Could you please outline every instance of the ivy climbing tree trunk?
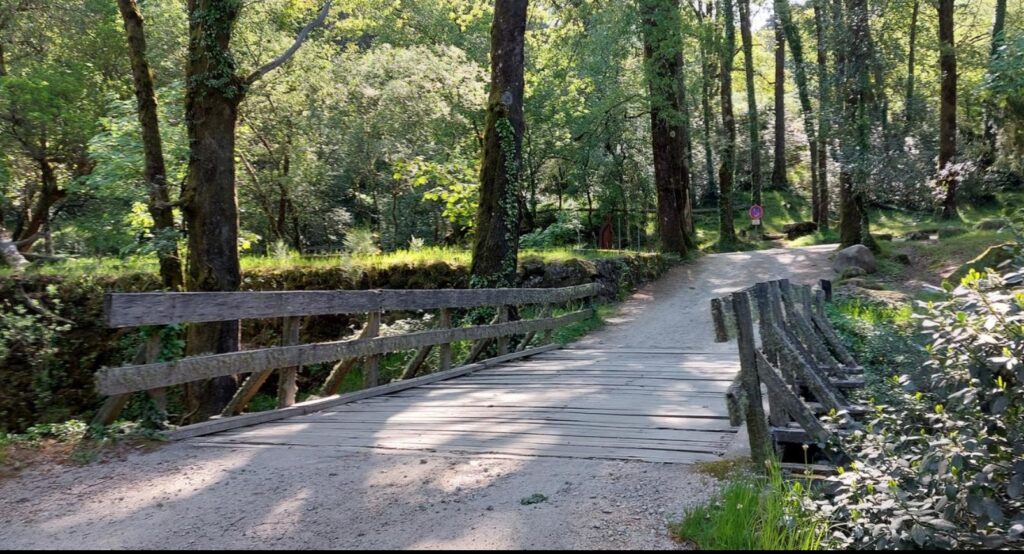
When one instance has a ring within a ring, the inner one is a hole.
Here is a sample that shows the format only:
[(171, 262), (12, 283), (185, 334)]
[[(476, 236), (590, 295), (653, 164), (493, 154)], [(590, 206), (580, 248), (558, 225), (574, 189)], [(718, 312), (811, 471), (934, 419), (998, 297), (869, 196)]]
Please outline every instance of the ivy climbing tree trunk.
[(774, 133), (774, 163), (771, 181), (774, 189), (783, 190), (788, 188), (785, 152), (786, 127), (785, 118), (785, 37), (781, 22), (777, 16), (774, 21), (775, 39), (775, 72), (774, 95), (775, 124)]
[(513, 286), (517, 268), (519, 225), (519, 189), (522, 159), (522, 142), (524, 127), (523, 103), (524, 85), (525, 38), (528, 0), (496, 0), (491, 30), (491, 77), (484, 137), (480, 195), (471, 268), (473, 284), (478, 287)]
[(721, 143), (721, 160), (718, 174), (720, 189), (719, 218), (719, 244), (727, 248), (736, 241), (733, 207), (733, 184), (735, 173), (736, 128), (732, 102), (732, 73), (735, 48), (734, 10), (732, 0), (722, 0), (720, 14), (723, 25), (723, 38), (720, 54), (720, 97), (723, 125), (723, 137)]
[(750, 146), (750, 175), (752, 204), (763, 204), (762, 196), (763, 180), (761, 162), (761, 148), (759, 115), (756, 101), (754, 75), (753, 49), (750, 13), (750, 0), (740, 0), (738, 5), (739, 11), (742, 47), (744, 55), (744, 62), (749, 136)]
[(127, 37), (145, 160), (144, 175), (149, 198), (148, 210), (153, 220), (161, 277), (164, 288), (171, 290), (182, 290), (184, 285), (182, 267), (177, 244), (178, 235), (175, 227), (167, 182), (165, 164), (159, 126), (154, 82), (146, 54), (146, 43), (143, 18), (135, 0), (117, 0)]
[[(187, 6), (189, 17), (189, 35), (186, 71), (186, 119), (190, 151), (186, 180), (181, 201), (188, 237), (186, 288), (190, 291), (237, 291), (241, 282), (238, 247), (239, 217), (235, 178), (235, 134), (239, 106), (250, 86), (263, 76), (285, 63), (300, 47), (312, 29), (322, 24), (330, 10), (331, 0), (326, 1), (318, 17), (304, 27), (288, 50), (247, 76), (238, 75), (230, 46), (232, 30), (240, 14), (242, 0), (189, 0)], [(191, 421), (200, 421), (220, 413), (233, 396), (238, 382), (233, 375), (189, 384), (186, 391)], [(238, 320), (189, 325), (186, 336), (186, 355), (237, 351), (241, 340)]]
[(818, 145), (814, 117), (814, 113), (811, 103), (801, 35), (793, 20), (788, 0), (774, 0), (776, 15), (784, 32), (786, 41), (788, 43), (794, 67), (794, 75), (797, 86), (805, 133), (807, 137), (810, 156), (812, 203), (814, 211), (820, 214), (820, 201), (821, 197), (819, 171)]
[[(239, 221), (235, 182), (235, 134), (238, 106), (245, 94), (245, 85), (236, 74), (236, 65), (229, 47), (232, 31), (241, 8), (239, 0), (189, 0), (189, 53), (186, 66), (186, 116), (190, 153), (182, 204), (187, 228), (188, 244), (187, 291), (237, 291), (241, 282), (238, 248)], [(239, 348), (240, 336), (238, 320), (189, 325), (186, 338), (186, 355), (233, 352)], [(192, 421), (201, 421), (220, 412), (231, 399), (237, 385), (234, 375), (188, 384), (187, 395)]]
[(948, 171), (948, 166), (953, 163), (956, 151), (957, 113), (957, 64), (954, 37), (954, 0), (938, 0), (940, 64), (941, 80), (940, 95), (941, 99), (940, 110), (939, 152), (938, 161), (939, 182), (944, 184), (946, 189), (942, 207), (942, 217), (948, 219), (957, 217), (957, 187), (959, 179)]
[(693, 241), (687, 230), (687, 222), (692, 213), (689, 197), (689, 173), (685, 153), (685, 119), (683, 114), (684, 104), (682, 96), (682, 45), (680, 5), (678, 0), (638, 0), (645, 57), (645, 71), (650, 97), (653, 156), (658, 203), (658, 225), (662, 250), (686, 254)]
[[(985, 151), (980, 160), (980, 164), (983, 169), (991, 167), (995, 161), (997, 153), (997, 139), (998, 131), (997, 110), (992, 99), (987, 99), (984, 104), (984, 131)], [(1007, 5), (1007, 0), (997, 0), (996, 4), (991, 36), (991, 43), (989, 57), (989, 75), (991, 76), (992, 67), (1000, 56), (1005, 42), (1005, 25)]]
[(701, 1), (694, 7), (699, 20), (700, 28), (701, 88), (702, 93), (701, 104), (702, 109), (704, 160), (706, 179), (706, 186), (703, 197), (704, 204), (715, 205), (718, 200), (718, 186), (715, 175), (714, 160), (713, 134), (714, 125), (711, 105), (713, 78), (715, 67), (714, 59), (709, 52), (713, 31), (709, 21), (712, 6), (709, 2), (706, 7), (707, 13)]
[(818, 203), (815, 209), (814, 221), (819, 225), (819, 230), (826, 231), (830, 229), (830, 197), (828, 171), (828, 142), (831, 131), (830, 126), (830, 114), (831, 106), (830, 101), (831, 79), (828, 73), (827, 58), (828, 45), (825, 25), (828, 20), (828, 7), (827, 0), (813, 0), (813, 9), (816, 36), (818, 95), (819, 102), (818, 115), (818, 146), (817, 150), (819, 178), (819, 194)]

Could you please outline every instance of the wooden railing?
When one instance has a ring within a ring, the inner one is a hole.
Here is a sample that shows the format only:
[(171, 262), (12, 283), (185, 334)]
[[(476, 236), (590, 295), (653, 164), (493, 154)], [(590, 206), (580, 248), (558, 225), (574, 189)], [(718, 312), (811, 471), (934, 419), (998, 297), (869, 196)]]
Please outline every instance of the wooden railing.
[[(220, 418), (174, 430), (169, 436), (182, 438), (285, 417), (461, 375), (501, 361), (531, 355), (551, 348), (551, 330), (592, 316), (590, 308), (552, 317), (556, 305), (596, 296), (599, 291), (598, 283), (555, 289), (483, 289), (169, 293), (112, 293), (105, 296), (105, 314), (107, 326), (116, 328), (255, 319), (282, 318), (281, 346), (226, 353), (194, 356), (160, 363), (160, 329), (154, 326), (130, 366), (99, 369), (95, 376), (97, 390), (108, 397), (94, 421), (107, 425), (119, 415), (133, 392), (148, 391), (160, 409), (165, 409), (164, 388), (222, 376), (248, 374)], [(300, 345), (299, 331), (305, 316), (367, 313), (366, 324), (356, 339)], [(379, 336), (382, 312), (440, 310), (435, 329), (392, 336)], [(304, 366), (337, 361), (321, 389), (326, 398), (295, 405), (297, 372)], [(238, 416), (274, 371), (279, 371), (278, 410)], [(417, 350), (397, 382), (379, 386), (379, 356), (402, 350)], [(496, 306), (497, 314), (488, 326), (452, 327), (453, 310)], [(363, 363), (364, 390), (338, 396), (344, 378), (360, 359)], [(509, 321), (510, 306), (544, 305), (537, 319)], [(467, 357), (453, 370), (451, 343), (458, 341), (475, 341)], [(434, 347), (439, 349), (438, 372), (416, 377)], [(491, 344), (496, 344), (497, 356), (485, 362), (475, 363)], [(514, 352), (510, 350), (512, 336), (522, 336)]]
[[(712, 300), (711, 308), (717, 341), (736, 337), (741, 363), (739, 375), (726, 394), (732, 425), (746, 423), (753, 460), (760, 464), (768, 457), (770, 448), (780, 449), (785, 443), (812, 443), (822, 446), (837, 463), (845, 456), (832, 447), (834, 434), (859, 427), (855, 419), (865, 412), (865, 408), (853, 404), (847, 396), (847, 391), (863, 386), (862, 369), (842, 343), (825, 314), (825, 302), (831, 295), (831, 283), (823, 280), (816, 289), (808, 285), (793, 285), (784, 279), (764, 283)], [(824, 413), (834, 414), (837, 424), (826, 426), (818, 417)], [(762, 384), (767, 394), (768, 413), (765, 413)], [(754, 329), (756, 320), (761, 346), (757, 345)]]

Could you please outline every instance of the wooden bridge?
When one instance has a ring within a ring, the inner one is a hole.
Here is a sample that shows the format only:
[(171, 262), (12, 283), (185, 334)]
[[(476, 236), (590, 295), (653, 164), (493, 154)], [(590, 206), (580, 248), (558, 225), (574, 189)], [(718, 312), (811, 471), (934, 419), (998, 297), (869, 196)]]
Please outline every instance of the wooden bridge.
[[(168, 431), (168, 436), (207, 445), (261, 447), (302, 445), (348, 450), (408, 451), (637, 460), (682, 463), (718, 459), (736, 438), (723, 397), (739, 370), (738, 358), (677, 349), (655, 348), (560, 348), (551, 342), (551, 330), (591, 317), (591, 308), (579, 306), (600, 292), (597, 284), (555, 289), (415, 290), (109, 294), (105, 302), (109, 327), (146, 327), (149, 338), (132, 366), (102, 369), (96, 377), (98, 391), (109, 396), (97, 420), (112, 422), (133, 392), (147, 391), (162, 406), (164, 388), (225, 375), (248, 375), (222, 417)], [(158, 361), (160, 325), (251, 318), (282, 318), (281, 346), (168, 361)], [(322, 314), (366, 314), (363, 331), (353, 340), (299, 345), (301, 319)], [(439, 310), (436, 329), (391, 336), (378, 336), (382, 317), (388, 312), (406, 313), (418, 310)], [(295, 404), (296, 376), (304, 365), (334, 363), (320, 398)], [(279, 409), (238, 415), (275, 370), (279, 373)], [(377, 384), (381, 354), (404, 350), (415, 351), (400, 378), (382, 385)], [(454, 326), (459, 314), (489, 306), (496, 317), (488, 325)], [(336, 395), (343, 376), (357, 364), (362, 365), (365, 389)], [(474, 341), (462, 363), (452, 368), (453, 342)], [(423, 373), (434, 347), (438, 350), (434, 371)], [(512, 310), (535, 318), (508, 321)], [(551, 315), (564, 306), (570, 305), (568, 313)], [(489, 351), (491, 359), (478, 360)]]

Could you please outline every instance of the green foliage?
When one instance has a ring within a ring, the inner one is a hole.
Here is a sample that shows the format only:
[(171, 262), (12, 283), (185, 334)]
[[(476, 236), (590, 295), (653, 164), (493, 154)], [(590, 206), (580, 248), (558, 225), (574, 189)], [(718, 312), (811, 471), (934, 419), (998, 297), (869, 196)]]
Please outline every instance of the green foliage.
[(364, 256), (377, 254), (381, 251), (378, 245), (378, 237), (372, 230), (363, 228), (355, 228), (349, 230), (344, 240), (346, 251), (355, 256)]
[(672, 526), (672, 532), (679, 538), (694, 542), (700, 550), (817, 550), (825, 547), (829, 525), (828, 520), (812, 510), (811, 481), (789, 481), (784, 479), (778, 464), (770, 464), (767, 477), (751, 475), (740, 475), (729, 478), (717, 496), (710, 503), (689, 509), (685, 514), (682, 521)]
[[(821, 501), (820, 508), (837, 520), (841, 544), (863, 548), (917, 548), (1020, 547), (1024, 542), (1024, 521), (1021, 517), (1024, 499), (1024, 369), (1020, 362), (1024, 353), (1024, 304), (1022, 259), (1000, 274), (969, 274), (960, 286), (937, 301), (927, 302), (918, 318), (929, 339), (924, 365), (891, 360), (894, 372), (885, 404), (879, 404), (866, 429), (844, 439), (844, 448), (859, 460), (837, 478), (833, 498)], [(893, 314), (879, 314), (879, 319), (888, 319)]]
[(521, 248), (546, 249), (554, 247), (567, 246), (578, 244), (583, 226), (576, 213), (564, 211), (558, 212), (556, 222), (543, 229), (538, 229), (519, 237)]

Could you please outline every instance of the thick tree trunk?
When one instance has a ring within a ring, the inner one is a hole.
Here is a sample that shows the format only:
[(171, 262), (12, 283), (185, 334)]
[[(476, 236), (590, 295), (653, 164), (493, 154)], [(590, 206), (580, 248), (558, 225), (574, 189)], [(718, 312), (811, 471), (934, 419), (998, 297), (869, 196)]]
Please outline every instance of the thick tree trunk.
[[(938, 0), (940, 59), (941, 85), (940, 127), (938, 168), (940, 175), (955, 158), (956, 149), (957, 115), (956, 111), (957, 93), (957, 64), (954, 40), (954, 0)], [(958, 177), (946, 175), (945, 181), (946, 191), (942, 209), (943, 218), (954, 218), (957, 214), (957, 189)]]
[(687, 229), (687, 221), (692, 211), (689, 201), (689, 172), (685, 155), (685, 135), (682, 99), (680, 95), (682, 78), (681, 27), (679, 0), (639, 0), (645, 59), (645, 69), (650, 96), (653, 158), (658, 201), (659, 231), (662, 250), (686, 255), (691, 241)]
[(149, 194), (148, 210), (154, 221), (154, 233), (157, 237), (161, 278), (165, 288), (172, 290), (182, 290), (184, 285), (182, 267), (177, 246), (177, 237), (170, 200), (160, 133), (154, 83), (146, 55), (146, 43), (143, 18), (135, 0), (118, 0), (118, 6), (122, 16), (127, 37), (142, 137), (145, 162), (144, 175)]
[(828, 73), (827, 62), (827, 54), (828, 44), (826, 40), (825, 24), (828, 20), (827, 4), (826, 0), (813, 0), (813, 6), (817, 47), (817, 71), (819, 104), (818, 121), (818, 146), (817, 150), (819, 178), (818, 186), (819, 196), (815, 211), (814, 221), (819, 224), (819, 231), (827, 231), (830, 227), (829, 219), (830, 215), (829, 205), (830, 201), (828, 170), (828, 143), (830, 130), (830, 82), (831, 78)]
[(814, 117), (811, 101), (801, 37), (800, 32), (793, 21), (788, 0), (775, 0), (775, 10), (784, 32), (794, 64), (794, 73), (803, 119), (803, 123), (808, 142), (810, 157), (812, 202), (815, 212), (820, 212), (819, 166), (818, 147)]
[[(239, 103), (245, 95), (245, 87), (235, 73), (235, 66), (229, 47), (232, 28), (239, 14), (240, 3), (234, 0), (189, 0), (189, 54), (186, 69), (186, 116), (190, 146), (189, 162), (182, 204), (188, 235), (188, 263), (186, 285), (188, 291), (237, 291), (241, 282), (238, 248), (239, 217), (235, 185), (235, 134)], [(238, 320), (189, 325), (186, 340), (186, 354), (222, 353), (239, 349), (240, 333)], [(238, 387), (235, 377), (228, 376), (190, 384), (188, 394), (192, 421), (201, 421), (222, 411)]]
[(785, 153), (785, 136), (786, 132), (785, 115), (785, 91), (784, 87), (785, 75), (785, 39), (781, 21), (776, 17), (774, 25), (775, 31), (775, 73), (774, 96), (775, 122), (774, 137), (775, 141), (774, 148), (774, 164), (772, 176), (772, 185), (775, 190), (782, 190), (788, 188)]
[(763, 203), (762, 196), (763, 180), (761, 162), (761, 148), (759, 115), (756, 101), (754, 77), (754, 69), (750, 15), (750, 0), (739, 0), (739, 10), (742, 47), (744, 55), (744, 62), (750, 149), (750, 167), (751, 193), (752, 203), (760, 205)]
[(915, 98), (914, 98), (916, 82), (916, 50), (918, 21), (920, 6), (920, 0), (914, 0), (909, 33), (909, 42), (907, 64), (907, 78), (905, 91), (904, 108), (905, 112), (904, 119), (904, 124), (905, 132), (909, 132), (912, 124), (915, 112)]
[(840, 242), (842, 247), (863, 244), (874, 250), (877, 246), (870, 234), (868, 214), (866, 207), (865, 192), (871, 159), (871, 116), (869, 65), (872, 51), (867, 4), (867, 0), (848, 0), (844, 66), (843, 75), (845, 100), (844, 106), (842, 171), (840, 177), (841, 201)]
[(491, 32), (491, 79), (484, 140), (480, 195), (471, 271), (475, 285), (480, 287), (513, 286), (517, 267), (519, 231), (519, 203), (524, 123), (523, 109), (525, 42), (528, 1), (524, 0), (496, 0)]
[[(997, 155), (997, 140), (998, 132), (997, 109), (991, 100), (987, 100), (984, 104), (984, 138), (986, 150), (980, 161), (982, 168), (986, 169), (995, 163)], [(1005, 43), (1005, 38), (1004, 34), (1007, 4), (1007, 0), (997, 0), (996, 4), (992, 30), (989, 60), (989, 71), (1001, 55), (1001, 51)]]
[(721, 149), (721, 161), (718, 174), (720, 189), (719, 218), (719, 245), (727, 247), (736, 241), (732, 203), (733, 197), (733, 183), (735, 172), (736, 129), (732, 101), (732, 80), (733, 58), (735, 50), (734, 12), (732, 0), (722, 0), (720, 16), (723, 22), (724, 36), (720, 56), (720, 98), (724, 133)]

